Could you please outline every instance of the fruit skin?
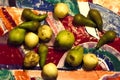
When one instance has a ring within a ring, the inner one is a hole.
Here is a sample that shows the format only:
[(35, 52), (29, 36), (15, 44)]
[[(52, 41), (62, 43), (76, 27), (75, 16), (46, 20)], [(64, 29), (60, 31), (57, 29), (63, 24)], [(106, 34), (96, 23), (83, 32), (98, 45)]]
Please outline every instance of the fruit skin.
[(98, 30), (102, 32), (103, 30), (103, 22), (100, 12), (96, 9), (90, 9), (88, 13), (88, 17), (97, 24), (96, 25), (96, 26)]
[(38, 48), (38, 53), (40, 57), (40, 59), (39, 63), (41, 68), (43, 68), (43, 66), (44, 66), (46, 62), (46, 58), (48, 53), (48, 46), (43, 43), (41, 43)]
[(108, 30), (110, 31), (106, 31), (100, 39), (97, 44), (95, 48), (96, 49), (98, 49), (105, 44), (109, 43), (113, 41), (114, 41), (117, 36), (116, 32), (112, 30)]
[(43, 25), (39, 27), (38, 30), (38, 35), (40, 40), (44, 42), (47, 42), (51, 40), (53, 32), (51, 28), (49, 28), (51, 27), (47, 25)]
[(25, 68), (30, 68), (35, 67), (38, 63), (40, 58), (38, 54), (34, 51), (29, 51), (29, 52), (25, 54), (23, 65)]
[(40, 25), (41, 24), (37, 21), (27, 21), (29, 22), (24, 22), (18, 25), (19, 28), (21, 28), (31, 31), (35, 32), (38, 28)]
[(73, 18), (73, 23), (78, 26), (81, 25), (93, 27), (96, 27), (96, 24), (91, 20), (79, 13), (80, 14), (76, 14)]
[(63, 30), (61, 31), (57, 34), (57, 35), (55, 39), (55, 46), (63, 50), (67, 50), (72, 48), (73, 44), (74, 44), (75, 38), (73, 33), (67, 30)]
[(33, 13), (31, 9), (29, 9), (25, 8), (22, 13), (22, 18), (26, 20), (31, 21), (31, 20), (34, 21), (43, 21), (47, 16), (47, 14), (37, 15), (34, 13)]
[(38, 35), (32, 32), (28, 32), (25, 36), (25, 41), (24, 41), (27, 48), (31, 49), (35, 47), (35, 45), (36, 47), (39, 42), (39, 37), (37, 36)]
[(57, 3), (54, 7), (54, 15), (59, 18), (63, 18), (68, 14), (69, 10), (68, 6), (66, 5), (68, 4), (62, 3)]
[(45, 65), (42, 70), (42, 74), (41, 74), (44, 80), (57, 80), (58, 72), (57, 66), (53, 63), (49, 63)]
[(88, 53), (84, 55), (83, 60), (83, 66), (85, 70), (93, 70), (96, 66), (98, 63), (98, 59), (96, 55), (92, 53)]
[(83, 56), (83, 51), (84, 53), (83, 49), (85, 49), (81, 46), (76, 46), (76, 47), (70, 50), (69, 51), (66, 57), (65, 62), (69, 65), (73, 67), (75, 67), (79, 66), (82, 62)]
[(14, 46), (20, 45), (24, 42), (26, 31), (25, 29), (15, 28), (11, 30), (8, 35), (8, 43), (12, 45), (16, 45)]

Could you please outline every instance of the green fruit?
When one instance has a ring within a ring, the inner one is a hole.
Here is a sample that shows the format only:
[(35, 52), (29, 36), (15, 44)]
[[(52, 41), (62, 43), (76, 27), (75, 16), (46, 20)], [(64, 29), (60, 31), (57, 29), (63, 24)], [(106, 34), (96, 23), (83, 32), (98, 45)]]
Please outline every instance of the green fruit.
[(54, 8), (54, 13), (56, 17), (60, 18), (64, 18), (68, 13), (69, 12), (69, 8), (68, 8), (67, 4), (63, 3), (57, 3)]
[(23, 64), (25, 68), (29, 68), (34, 67), (38, 64), (40, 58), (38, 54), (34, 51), (29, 51), (29, 52), (25, 54), (24, 61), (24, 62)]
[(41, 24), (37, 21), (31, 21), (27, 22), (24, 22), (17, 26), (20, 28), (22, 28), (30, 31), (34, 31), (35, 32), (38, 28), (40, 25)]
[(47, 25), (43, 25), (39, 27), (38, 30), (38, 35), (41, 41), (47, 42), (51, 40), (52, 36), (53, 33), (51, 28)]
[(53, 63), (49, 63), (45, 65), (42, 70), (42, 76), (44, 80), (57, 80), (58, 72), (57, 66)]
[(108, 30), (110, 31), (106, 31), (100, 39), (97, 44), (95, 48), (98, 49), (105, 44), (109, 43), (113, 41), (114, 41), (117, 36), (116, 32), (112, 30)]
[(30, 20), (35, 21), (43, 21), (47, 16), (47, 14), (37, 15), (34, 13), (33, 13), (31, 9), (24, 9), (22, 13), (22, 17), (27, 20), (28, 20), (32, 21)]
[(85, 70), (93, 70), (96, 66), (98, 63), (98, 59), (96, 55), (92, 53), (88, 53), (84, 55), (83, 60), (83, 65)]
[(60, 48), (61, 49), (66, 50), (71, 49), (74, 43), (75, 39), (74, 34), (71, 32), (67, 30), (64, 30), (60, 31), (57, 35), (55, 39), (55, 46)]
[(81, 25), (93, 27), (96, 27), (96, 24), (91, 20), (87, 18), (81, 14), (76, 14), (73, 19), (73, 23), (76, 25)]
[(65, 62), (69, 65), (73, 67), (77, 67), (78, 66), (82, 63), (83, 55), (83, 47), (79, 46), (78, 45), (76, 50), (76, 48), (71, 49), (68, 53), (66, 57)]
[(9, 32), (8, 39), (8, 43), (15, 45), (21, 45), (24, 41), (26, 30), (25, 29), (15, 28), (13, 29)]
[(35, 47), (35, 45), (36, 47), (39, 42), (39, 38), (36, 34), (32, 32), (28, 32), (25, 36), (25, 45), (29, 48), (31, 49)]
[(100, 12), (96, 9), (90, 9), (88, 15), (89, 18), (96, 23), (96, 26), (100, 32), (101, 31), (103, 30), (103, 23), (102, 18)]
[(39, 63), (41, 68), (43, 68), (43, 66), (44, 66), (46, 62), (46, 58), (48, 53), (48, 46), (44, 44), (40, 44), (38, 48), (38, 52), (41, 58), (40, 59)]
[(73, 49), (78, 51), (82, 53), (84, 52), (84, 48), (83, 47), (78, 45), (79, 46), (75, 46)]

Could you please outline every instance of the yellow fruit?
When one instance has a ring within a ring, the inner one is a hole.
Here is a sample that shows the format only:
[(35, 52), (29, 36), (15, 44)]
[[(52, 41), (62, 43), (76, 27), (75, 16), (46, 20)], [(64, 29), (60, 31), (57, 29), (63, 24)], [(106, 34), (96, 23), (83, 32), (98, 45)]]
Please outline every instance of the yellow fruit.
[(39, 38), (36, 34), (32, 32), (28, 32), (25, 36), (25, 45), (29, 48), (34, 48), (39, 42)]
[(53, 63), (49, 63), (45, 65), (42, 70), (42, 77), (46, 80), (56, 80), (56, 79), (58, 75), (58, 71), (57, 66)]
[(47, 25), (43, 25), (39, 27), (38, 32), (38, 36), (40, 39), (41, 40), (45, 42), (48, 42), (52, 37), (52, 33), (53, 33), (51, 28)]
[(29, 52), (25, 54), (24, 61), (23, 65), (24, 63), (24, 67), (28, 68), (33, 67), (35, 67), (38, 63), (40, 58), (38, 54), (34, 51), (29, 51)]
[(69, 12), (69, 8), (68, 8), (67, 4), (63, 3), (57, 3), (54, 8), (54, 13), (56, 17), (60, 18), (64, 18), (68, 13)]
[(83, 60), (83, 65), (86, 71), (87, 70), (91, 70), (95, 68), (98, 63), (98, 59), (96, 55), (92, 53), (88, 53), (84, 55)]

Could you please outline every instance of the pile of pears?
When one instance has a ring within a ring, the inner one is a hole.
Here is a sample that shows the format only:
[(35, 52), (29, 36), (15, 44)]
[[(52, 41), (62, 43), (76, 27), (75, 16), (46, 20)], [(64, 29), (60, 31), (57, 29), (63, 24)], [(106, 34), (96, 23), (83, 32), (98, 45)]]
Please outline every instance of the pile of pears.
[[(40, 40), (44, 42), (47, 42), (51, 40), (53, 32), (52, 32), (51, 28), (47, 25), (41, 25), (40, 22), (46, 19), (47, 15), (47, 14), (38, 15), (34, 13), (31, 9), (24, 9), (21, 16), (24, 22), (20, 24), (10, 31), (8, 37), (8, 43), (12, 45), (18, 46), (24, 43), (27, 48), (32, 49), (38, 45), (39, 41)], [(63, 50), (69, 50), (65, 61), (66, 61), (67, 64), (74, 67), (78, 66), (83, 62), (86, 62), (86, 58), (85, 61), (84, 60), (84, 54), (83, 47), (79, 46), (74, 47), (76, 48), (70, 49), (73, 47), (75, 39), (74, 34), (69, 31), (65, 30), (63, 30), (58, 33), (55, 39), (55, 47), (58, 47)], [(93, 27), (98, 28), (99, 31), (103, 31), (102, 29), (103, 21), (102, 23), (102, 18), (100, 14), (97, 10), (93, 9), (92, 8), (89, 12), (88, 17), (89, 18), (87, 18), (80, 14), (76, 14), (74, 17), (73, 22), (77, 25), (85, 25)], [(42, 69), (45, 64), (46, 56), (48, 52), (48, 47), (46, 45), (42, 44), (40, 44), (38, 50), (39, 55), (36, 55), (37, 59), (35, 59), (35, 64), (30, 65), (31, 63), (32, 62), (28, 60), (32, 60), (31, 57), (32, 59), (31, 55), (36, 52), (32, 52), (34, 51), (28, 53), (24, 60), (24, 66), (28, 67), (35, 66), (36, 66), (39, 61), (39, 59), (41, 59), (40, 62), (41, 67)], [(106, 32), (100, 39), (97, 44), (95, 48), (96, 50), (98, 49), (105, 44), (109, 42), (113, 42), (116, 37), (116, 33), (114, 31), (110, 30), (111, 31), (106, 31)], [(90, 55), (95, 57), (96, 58), (96, 62), (92, 68), (91, 69), (97, 65), (98, 61), (97, 57), (95, 55), (91, 55), (90, 53)], [(40, 55), (42, 57), (40, 58), (39, 57)], [(33, 43), (30, 43), (31, 42)], [(37, 60), (37, 63), (36, 61)]]
[(97, 28), (103, 35), (104, 36), (100, 36), (102, 37), (99, 39), (97, 44), (95, 48), (96, 50), (103, 46), (105, 44), (107, 44), (113, 42), (117, 36), (117, 33), (113, 30), (103, 31), (103, 22), (101, 14), (99, 11), (100, 10), (94, 9), (90, 9), (88, 13), (87, 17), (86, 17), (83, 15), (79, 13), (74, 16), (73, 18), (73, 22), (75, 25), (76, 26), (82, 26), (80, 25), (87, 26)]
[[(41, 25), (41, 21), (45, 20), (47, 16), (47, 14), (42, 14), (38, 15), (36, 14), (30, 9), (25, 8), (24, 10), (23, 8), (22, 16), (21, 16), (23, 20), (23, 22), (22, 23), (18, 25), (14, 28), (8, 33), (8, 44), (10, 44), (12, 46), (18, 46), (18, 47), (22, 45), (24, 45), (25, 49), (26, 48), (30, 50), (26, 53), (25, 54), (23, 62), (23, 67), (26, 68), (31, 68), (35, 67), (39, 62), (41, 69), (45, 65), (46, 57), (46, 56), (48, 52), (48, 46), (44, 44), (40, 43), (40, 39), (43, 42), (49, 42), (52, 37), (52, 33), (53, 35), (52, 29), (48, 26), (50, 25), (45, 24)], [(33, 49), (38, 46), (38, 52), (34, 51)]]
[[(24, 43), (25, 42), (28, 48), (34, 48), (39, 41), (39, 35), (37, 38), (37, 33), (39, 32), (38, 29), (39, 28), (41, 27), (41, 23), (40, 22), (44, 20), (45, 20), (45, 19), (47, 16), (47, 14), (43, 14), (39, 15), (35, 14), (31, 9), (27, 9), (27, 8), (23, 10), (21, 17), (23, 20), (23, 22), (22, 23), (18, 25), (9, 32), (8, 38), (8, 42), (9, 44), (18, 46)], [(36, 41), (35, 43), (37, 43), (30, 46), (29, 44), (31, 43), (29, 42), (30, 40), (32, 41), (35, 40), (33, 41), (37, 40)], [(51, 31), (50, 35), (52, 33)], [(27, 37), (28, 39), (29, 40), (26, 39)], [(33, 36), (28, 36), (31, 35)]]
[(87, 17), (86, 17), (83, 15), (79, 13), (75, 15), (73, 19), (73, 23), (78, 26), (81, 25), (92, 27), (96, 28), (100, 31), (102, 32), (103, 30), (103, 22), (102, 17), (100, 13), (97, 9), (90, 9), (88, 13)]

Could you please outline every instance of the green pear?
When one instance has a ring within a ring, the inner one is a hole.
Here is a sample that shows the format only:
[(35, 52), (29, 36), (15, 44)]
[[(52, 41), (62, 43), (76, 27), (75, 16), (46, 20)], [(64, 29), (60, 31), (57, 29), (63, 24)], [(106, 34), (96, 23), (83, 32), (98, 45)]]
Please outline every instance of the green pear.
[(84, 51), (83, 50), (84, 48), (80, 46), (78, 46), (74, 48), (70, 50), (69, 50), (65, 60), (65, 62), (69, 65), (73, 67), (75, 67), (79, 66), (82, 62), (83, 57), (83, 53)]
[(101, 47), (105, 44), (107, 44), (114, 41), (117, 36), (116, 32), (112, 30), (109, 30), (108, 32), (107, 30), (99, 40), (95, 48), (95, 49), (99, 49)]
[(102, 32), (103, 30), (103, 22), (102, 17), (100, 13), (97, 9), (90, 9), (88, 13), (88, 18), (95, 22), (97, 29)]
[(45, 65), (48, 52), (48, 46), (43, 43), (44, 44), (41, 43), (38, 48), (38, 53), (40, 56), (41, 57), (39, 63), (41, 68), (43, 68), (44, 64)]
[(8, 43), (15, 45), (21, 45), (24, 41), (25, 36), (26, 32), (26, 30), (24, 29), (19, 28), (15, 28), (11, 30), (8, 35)]
[(38, 31), (37, 30), (40, 25), (41, 24), (37, 21), (27, 21), (29, 22), (24, 22), (18, 25), (19, 28), (21, 28), (31, 31), (36, 32), (34, 31)]
[(22, 18), (26, 19), (24, 20), (33, 21), (43, 21), (47, 16), (47, 14), (38, 15), (36, 14), (30, 9), (25, 8), (22, 13)]
[(96, 24), (91, 20), (81, 14), (76, 14), (73, 19), (73, 23), (76, 25), (81, 25), (93, 27), (96, 27)]

